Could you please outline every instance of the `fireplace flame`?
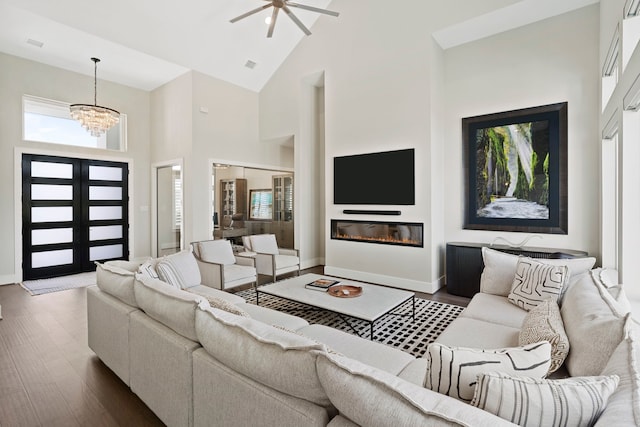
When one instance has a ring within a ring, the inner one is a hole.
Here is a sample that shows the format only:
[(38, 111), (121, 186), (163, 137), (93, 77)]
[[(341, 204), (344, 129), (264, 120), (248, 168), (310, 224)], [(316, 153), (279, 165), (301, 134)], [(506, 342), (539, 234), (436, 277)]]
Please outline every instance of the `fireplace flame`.
[(342, 234), (336, 233), (336, 239), (356, 240), (360, 241), (377, 242), (410, 245), (420, 245), (420, 241), (414, 239), (404, 238), (400, 239), (392, 236), (368, 236), (358, 235)]

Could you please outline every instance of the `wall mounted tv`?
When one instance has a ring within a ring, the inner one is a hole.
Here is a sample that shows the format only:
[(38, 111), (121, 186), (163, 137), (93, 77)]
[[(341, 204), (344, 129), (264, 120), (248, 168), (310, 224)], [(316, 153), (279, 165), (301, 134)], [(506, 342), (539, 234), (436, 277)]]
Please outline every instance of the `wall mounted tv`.
[(414, 149), (399, 150), (338, 157), (334, 157), (334, 204), (383, 205), (415, 205), (415, 158)]

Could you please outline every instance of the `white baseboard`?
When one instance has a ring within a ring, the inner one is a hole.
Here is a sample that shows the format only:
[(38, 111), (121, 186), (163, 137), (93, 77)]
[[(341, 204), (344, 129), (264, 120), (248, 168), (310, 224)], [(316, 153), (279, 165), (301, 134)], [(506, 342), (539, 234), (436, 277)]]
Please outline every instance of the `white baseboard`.
[(325, 274), (340, 277), (393, 287), (418, 292), (433, 294), (445, 285), (443, 279), (439, 279), (434, 282), (428, 282), (383, 275), (372, 273), (345, 269), (337, 267), (325, 266)]
[(17, 280), (15, 275), (3, 275), (1, 276), (0, 277), (0, 285), (9, 285), (21, 282)]
[(305, 260), (301, 260), (300, 265), (301, 270), (318, 266), (324, 265), (324, 258), (313, 258), (315, 259)]

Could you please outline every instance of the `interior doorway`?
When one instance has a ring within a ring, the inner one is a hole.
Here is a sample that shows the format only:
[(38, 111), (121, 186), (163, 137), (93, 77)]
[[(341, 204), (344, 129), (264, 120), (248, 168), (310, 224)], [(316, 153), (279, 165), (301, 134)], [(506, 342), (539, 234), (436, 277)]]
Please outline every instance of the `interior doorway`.
[(212, 170), (213, 239), (225, 238), (241, 246), (243, 236), (255, 234), (275, 234), (279, 248), (294, 248), (294, 171), (285, 169), (273, 169), (215, 163)]
[(155, 164), (152, 171), (153, 175), (152, 183), (154, 190), (154, 196), (152, 222), (153, 227), (152, 250), (152, 256), (159, 257), (178, 252), (184, 247), (183, 236), (183, 181), (182, 160), (176, 160), (163, 163)]
[(22, 154), (22, 272), (24, 281), (91, 271), (95, 270), (95, 261), (129, 258), (128, 176), (128, 164), (119, 162), (30, 154)]

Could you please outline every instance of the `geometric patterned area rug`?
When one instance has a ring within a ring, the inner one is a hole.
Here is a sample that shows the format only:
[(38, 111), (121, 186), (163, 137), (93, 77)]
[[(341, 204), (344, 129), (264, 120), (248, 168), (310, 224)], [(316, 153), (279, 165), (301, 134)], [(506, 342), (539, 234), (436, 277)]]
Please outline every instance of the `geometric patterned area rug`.
[(82, 273), (45, 279), (31, 280), (24, 281), (20, 284), (24, 289), (28, 291), (32, 296), (71, 289), (89, 286), (96, 284), (96, 272), (87, 272)]
[[(448, 325), (461, 313), (464, 308), (459, 306), (433, 301), (421, 299), (416, 297), (415, 302), (416, 306), (415, 321), (411, 319), (412, 305), (409, 301), (393, 312), (404, 316), (388, 315), (377, 321), (374, 327), (374, 341), (392, 346), (409, 353), (416, 357), (421, 357), (425, 353), (427, 345), (435, 340)], [(311, 324), (320, 324), (338, 329), (355, 335), (355, 333), (347, 323), (337, 314), (322, 310), (315, 309), (311, 310), (309, 306), (299, 303), (267, 295), (261, 293), (259, 305), (289, 313), (303, 318)], [(349, 321), (362, 337), (369, 339), (370, 323), (347, 317)], [(249, 303), (255, 304), (256, 300), (255, 290), (249, 289), (235, 294), (241, 296)]]

